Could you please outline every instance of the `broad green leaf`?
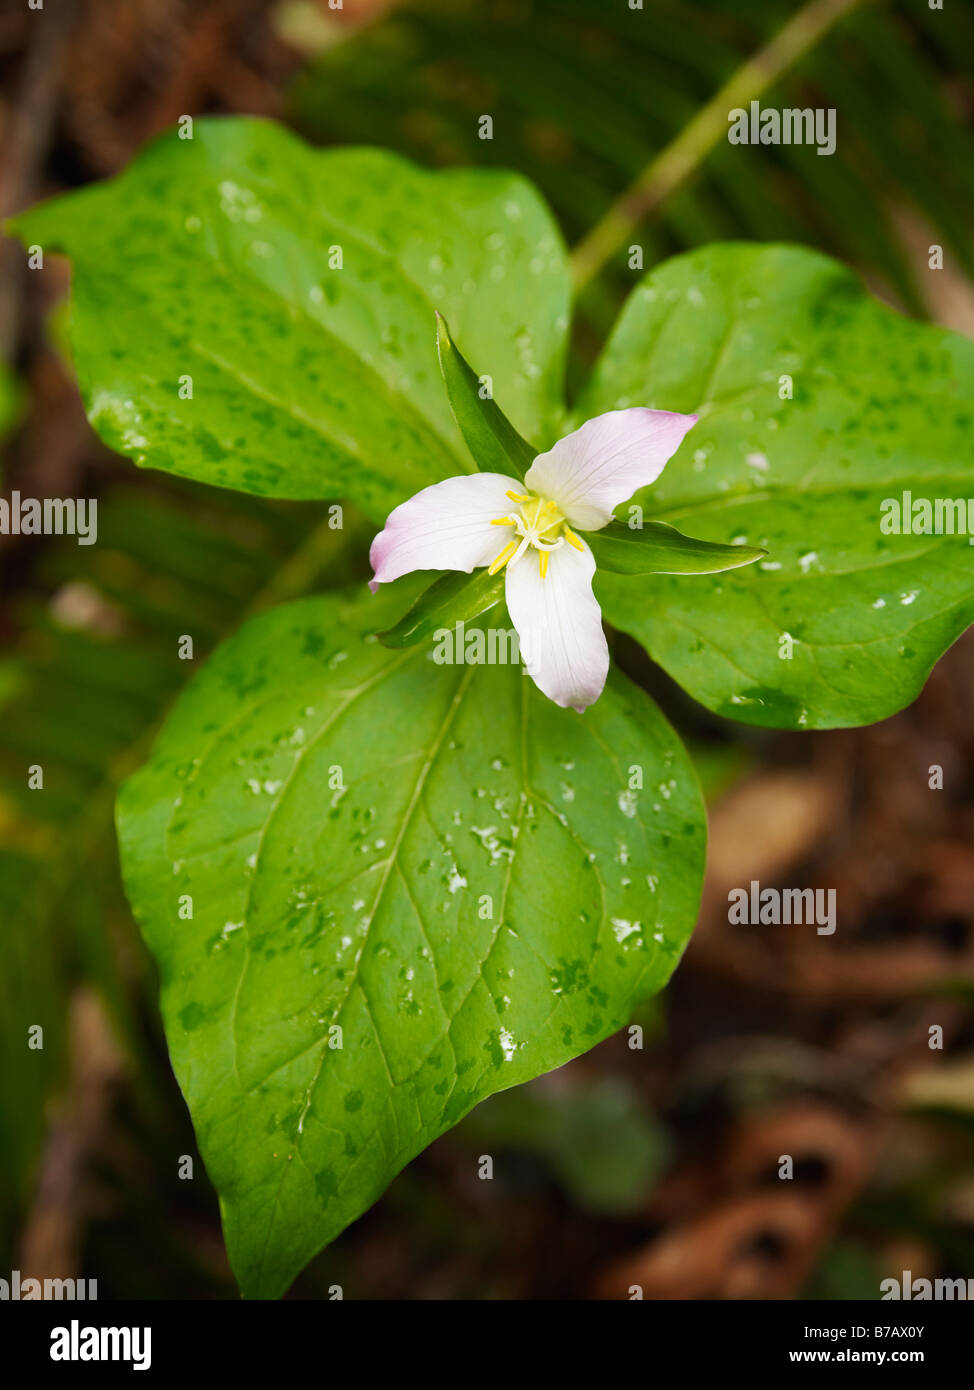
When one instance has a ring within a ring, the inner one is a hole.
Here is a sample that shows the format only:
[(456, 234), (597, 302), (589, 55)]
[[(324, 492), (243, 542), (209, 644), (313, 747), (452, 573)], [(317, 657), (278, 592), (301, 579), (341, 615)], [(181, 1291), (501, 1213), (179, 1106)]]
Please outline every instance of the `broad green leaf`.
[(437, 344), (440, 366), (454, 416), (474, 460), (481, 471), (513, 474), (522, 479), (539, 452), (520, 436), (494, 401), (492, 394), (482, 395), (484, 384), (459, 352), (452, 340), (446, 320), (437, 314)]
[(558, 1066), (626, 1023), (634, 1006), (665, 984), (690, 934), (699, 901), (706, 826), (697, 780), (682, 745), (645, 694), (616, 673), (601, 699), (582, 716), (556, 708), (516, 666), (437, 666), (425, 648), (393, 654), (362, 636), (399, 612), (401, 597), (314, 598), (261, 614), (218, 651), (179, 700), (148, 764), (122, 790), (119, 825), (127, 892), (161, 973), (162, 1009), (175, 1071), (186, 1095), (209, 1174), (219, 1190), (231, 1263), (247, 1296), (279, 1296), (310, 1257), (369, 1206), (409, 1160), (486, 1096)]
[(438, 630), (454, 627), (457, 622), (470, 622), (492, 608), (504, 598), (505, 577), (502, 571), (491, 575), (486, 567), (470, 573), (456, 572), (444, 574), (419, 596), (401, 619), (389, 631), (379, 634), (384, 645), (391, 648), (407, 647), (431, 639)]
[(910, 490), (914, 497), (964, 499), (974, 496), (971, 442), (974, 425), (974, 343), (940, 329), (911, 322), (872, 300), (854, 274), (818, 254), (791, 247), (733, 244), (708, 247), (664, 264), (635, 290), (577, 407), (578, 419), (633, 404), (700, 413), (699, 421), (655, 485), (635, 497), (646, 514), (709, 540), (763, 547), (770, 555), (755, 565), (713, 578), (598, 576), (597, 589), (607, 620), (629, 632), (698, 700), (725, 716), (774, 727), (831, 727), (866, 723), (890, 715), (916, 697), (933, 663), (974, 618), (974, 551), (965, 535), (887, 535), (880, 532), (881, 502)]
[(550, 213), (534, 189), (516, 174), (483, 171), (428, 173), (392, 154), (370, 149), (315, 151), (279, 126), (252, 119), (198, 119), (191, 141), (168, 135), (151, 146), (119, 178), (49, 202), (14, 220), (21, 239), (69, 254), (73, 267), (72, 352), (91, 422), (106, 442), (140, 464), (263, 495), (311, 499), (346, 494), (375, 521), (423, 486), (474, 468), (450, 412), (436, 357), (436, 309), (447, 315), (462, 350), (492, 379), (497, 400), (518, 429), (534, 440), (550, 440), (559, 413), (569, 294), (565, 252)]
[(639, 529), (632, 529), (626, 524), (612, 522), (600, 531), (587, 534), (587, 540), (600, 569), (614, 573), (630, 575), (663, 574), (711, 574), (741, 567), (752, 563), (768, 553), (764, 550), (741, 545), (722, 545), (686, 536), (668, 524), (660, 522), (645, 522)]

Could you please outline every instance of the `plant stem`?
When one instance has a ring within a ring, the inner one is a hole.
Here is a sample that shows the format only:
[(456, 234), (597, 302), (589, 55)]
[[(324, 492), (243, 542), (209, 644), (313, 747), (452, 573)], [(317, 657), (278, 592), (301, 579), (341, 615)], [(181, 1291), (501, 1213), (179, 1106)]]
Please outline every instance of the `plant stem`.
[(810, 0), (766, 45), (743, 64), (679, 134), (650, 163), (577, 246), (572, 255), (572, 271), (576, 291), (588, 284), (612, 257), (638, 224), (693, 174), (727, 130), (728, 113), (735, 108), (746, 106), (778, 81), (838, 21), (863, 4), (866, 0)]

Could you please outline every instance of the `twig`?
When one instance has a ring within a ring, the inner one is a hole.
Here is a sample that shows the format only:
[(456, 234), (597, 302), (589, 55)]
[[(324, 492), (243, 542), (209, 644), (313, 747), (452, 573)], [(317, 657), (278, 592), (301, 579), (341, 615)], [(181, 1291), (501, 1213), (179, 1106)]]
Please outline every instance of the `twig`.
[(641, 220), (657, 208), (696, 171), (706, 156), (727, 130), (728, 111), (745, 106), (772, 86), (841, 19), (868, 0), (811, 0), (760, 50), (740, 68), (669, 145), (657, 155), (572, 252), (572, 271), (576, 291), (589, 283), (617, 251)]

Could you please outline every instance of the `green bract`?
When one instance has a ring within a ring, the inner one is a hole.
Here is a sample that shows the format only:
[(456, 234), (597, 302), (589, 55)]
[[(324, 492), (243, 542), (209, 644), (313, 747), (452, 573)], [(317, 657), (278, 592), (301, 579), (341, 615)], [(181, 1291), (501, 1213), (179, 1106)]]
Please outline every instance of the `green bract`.
[[(455, 422), (436, 364), (434, 316), (438, 309), (518, 433), (543, 449), (572, 424), (626, 403), (700, 413), (700, 420), (657, 484), (639, 499), (647, 520), (661, 519), (708, 541), (768, 549), (767, 560), (718, 578), (597, 576), (597, 590), (607, 619), (635, 635), (697, 700), (735, 718), (785, 728), (854, 725), (890, 715), (915, 696), (934, 661), (974, 617), (974, 566), (964, 537), (883, 536), (878, 504), (901, 490), (961, 497), (969, 492), (974, 345), (959, 336), (906, 320), (872, 300), (854, 275), (825, 257), (798, 248), (719, 244), (678, 258), (648, 275), (633, 295), (573, 415), (565, 421), (560, 387), (568, 324), (568, 270), (559, 234), (538, 195), (520, 177), (492, 172), (423, 173), (399, 157), (372, 150), (313, 151), (281, 129), (255, 120), (198, 121), (194, 139), (157, 141), (120, 179), (43, 205), (15, 222), (22, 238), (70, 253), (74, 267), (73, 350), (90, 417), (105, 440), (141, 462), (257, 493), (312, 498), (343, 492), (377, 521), (420, 487), (475, 467)], [(180, 397), (180, 379), (192, 375), (193, 399)], [(781, 659), (783, 636), (793, 639), (792, 658)], [(330, 267), (337, 246), (343, 269)]]
[[(217, 119), (155, 144), (119, 180), (54, 201), (16, 220), (24, 240), (69, 252), (73, 265), (72, 349), (90, 419), (105, 441), (142, 463), (257, 494), (299, 498), (346, 496), (376, 522), (420, 488), (478, 467), (521, 476), (530, 456), (588, 417), (637, 404), (701, 417), (659, 479), (591, 541), (604, 616), (636, 637), (697, 700), (733, 717), (786, 728), (857, 724), (893, 713), (915, 695), (936, 657), (974, 617), (974, 565), (966, 536), (883, 535), (879, 503), (896, 496), (967, 497), (974, 345), (878, 306), (851, 273), (817, 254), (785, 246), (715, 245), (663, 265), (639, 284), (571, 417), (562, 398), (570, 278), (559, 234), (538, 194), (518, 176), (483, 172), (427, 173), (378, 150), (315, 151), (265, 122)], [(253, 619), (200, 673), (178, 704), (148, 764), (123, 790), (118, 820), (128, 894), (160, 968), (168, 1043), (222, 1204), (232, 1264), (248, 1295), (279, 1295), (308, 1258), (375, 1199), (402, 1165), (485, 1096), (566, 1061), (629, 1020), (631, 1008), (666, 983), (695, 921), (703, 864), (704, 810), (687, 756), (651, 700), (617, 674), (584, 717), (555, 708), (514, 665), (436, 664), (429, 639), (500, 604), (502, 587), (482, 572), (396, 585), (378, 598), (316, 598)]]
[(471, 621), (501, 602), (504, 597), (504, 573), (490, 574), (488, 568), (481, 568), (468, 575), (463, 572), (450, 572), (443, 575), (426, 590), (390, 630), (380, 634), (380, 639), (388, 647), (403, 647), (434, 638), (437, 632), (461, 622)]
[(402, 605), (392, 594), (355, 599), (313, 598), (255, 618), (215, 655), (179, 701), (148, 764), (123, 790), (118, 816), (127, 890), (161, 973), (163, 1010), (173, 1063), (191, 1109), (207, 1170), (220, 1192), (230, 1257), (241, 1286), (251, 1296), (278, 1296), (314, 1252), (369, 1206), (404, 1164), (485, 1096), (561, 1064), (627, 1023), (634, 1005), (667, 982), (696, 921), (704, 854), (704, 813), (694, 771), (678, 739), (646, 695), (618, 674), (585, 717), (556, 708), (516, 666), (436, 666), (422, 647), (393, 655), (365, 635)]
[(909, 490), (917, 497), (965, 498), (972, 494), (971, 442), (974, 419), (974, 343), (955, 334), (907, 320), (872, 300), (852, 273), (821, 255), (791, 247), (719, 244), (676, 259), (652, 273), (632, 296), (575, 411), (578, 421), (627, 403), (699, 412), (699, 421), (656, 485), (634, 499), (647, 513), (707, 539), (765, 547), (770, 556), (754, 566), (712, 578), (649, 577), (639, 582), (597, 574), (596, 591), (609, 621), (633, 634), (682, 686), (711, 709), (747, 722), (785, 728), (847, 726), (887, 717), (916, 697), (933, 663), (974, 618), (974, 553), (965, 536), (883, 535), (880, 502)]
[(437, 346), (440, 366), (452, 411), (472, 457), (481, 471), (497, 472), (522, 478), (539, 452), (519, 435), (493, 400), (491, 383), (478, 377), (453, 343), (446, 320), (437, 312)]
[(671, 574), (711, 574), (749, 565), (768, 553), (764, 550), (743, 545), (722, 545), (689, 537), (663, 522), (647, 521), (635, 527), (613, 522), (598, 532), (588, 533), (587, 538), (599, 569), (624, 575)]
[(314, 151), (280, 127), (253, 119), (199, 121), (191, 141), (168, 136), (156, 141), (121, 177), (42, 206), (16, 219), (15, 231), (27, 241), (70, 254), (74, 268), (71, 345), (90, 420), (104, 440), (137, 462), (212, 483), (270, 496), (319, 499), (347, 493), (376, 522), (419, 488), (474, 467), (450, 411), (436, 359), (435, 309), (446, 314), (461, 344), (470, 341), (515, 427), (540, 444), (553, 441), (561, 414), (561, 379), (569, 310), (569, 275), (561, 238), (548, 209), (532, 186), (514, 174), (467, 172), (427, 173), (394, 155), (375, 150)]

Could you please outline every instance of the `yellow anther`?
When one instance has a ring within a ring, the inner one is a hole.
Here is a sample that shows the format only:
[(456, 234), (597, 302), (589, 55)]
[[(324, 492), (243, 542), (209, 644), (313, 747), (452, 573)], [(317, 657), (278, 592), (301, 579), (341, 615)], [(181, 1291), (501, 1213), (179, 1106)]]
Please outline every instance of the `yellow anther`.
[(516, 535), (497, 556), (489, 567), (488, 573), (492, 576), (509, 564), (516, 565), (529, 547), (539, 551), (539, 571), (542, 578), (546, 577), (549, 567), (548, 553), (560, 547), (565, 539), (580, 551), (585, 549), (583, 543), (571, 532), (557, 503), (553, 500), (532, 494), (522, 494), (510, 489), (505, 495), (518, 505), (509, 515), (492, 519), (490, 525), (511, 527)]
[(504, 548), (491, 564), (488, 571), (490, 575), (497, 573), (511, 558), (518, 548), (518, 541), (511, 541)]
[(575, 533), (569, 527), (566, 522), (563, 526), (564, 539), (577, 550), (584, 551), (584, 544)]

